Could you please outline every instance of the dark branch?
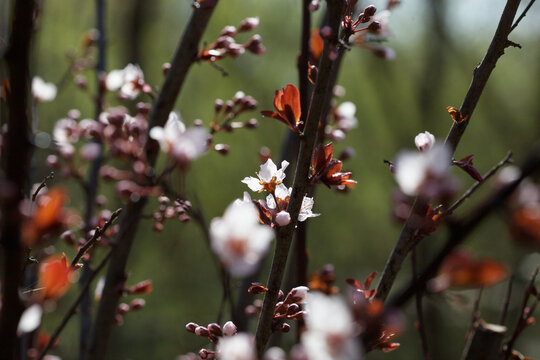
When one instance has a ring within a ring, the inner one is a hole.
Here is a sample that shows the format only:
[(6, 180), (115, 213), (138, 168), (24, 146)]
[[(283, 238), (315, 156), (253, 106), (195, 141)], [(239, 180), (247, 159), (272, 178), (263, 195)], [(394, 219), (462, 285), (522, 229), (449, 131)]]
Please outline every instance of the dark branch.
[(37, 196), (41, 190), (42, 189), (46, 186), (47, 181), (52, 180), (50, 179), (54, 178), (54, 172), (52, 172), (44, 178), (38, 187), (34, 192), (32, 195), (32, 199), (33, 203), (35, 201)]

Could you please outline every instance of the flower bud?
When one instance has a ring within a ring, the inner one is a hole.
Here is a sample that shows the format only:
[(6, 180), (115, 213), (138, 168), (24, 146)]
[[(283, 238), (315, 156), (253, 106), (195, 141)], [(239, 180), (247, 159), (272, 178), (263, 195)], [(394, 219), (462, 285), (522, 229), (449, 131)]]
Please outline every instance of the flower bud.
[(435, 144), (435, 138), (432, 134), (427, 131), (420, 133), (414, 139), (417, 149), (422, 152), (428, 150), (430, 150)]
[(139, 310), (143, 308), (145, 306), (146, 302), (144, 299), (140, 298), (136, 298), (131, 301), (129, 306), (131, 310)]
[(380, 31), (382, 27), (380, 22), (378, 21), (374, 21), (368, 25), (367, 30), (373, 33), (376, 33)]
[(220, 34), (222, 36), (234, 36), (237, 32), (236, 27), (230, 25), (226, 25), (222, 30)]
[(289, 303), (299, 303), (303, 302), (309, 290), (309, 288), (305, 286), (300, 286), (293, 288), (289, 293), (286, 300)]
[(364, 9), (364, 15), (370, 17), (374, 15), (376, 11), (376, 7), (374, 5), (370, 5)]
[(284, 211), (280, 211), (276, 216), (275, 220), (278, 226), (285, 226), (289, 224), (291, 220), (291, 216), (290, 215), (287, 211), (283, 210)]
[(325, 27), (321, 28), (320, 33), (321, 37), (324, 39), (330, 40), (332, 36), (333, 32), (331, 27), (329, 26), (323, 26)]
[(221, 99), (216, 99), (214, 104), (215, 112), (217, 112), (221, 111), (224, 105), (224, 101)]
[(210, 334), (209, 330), (206, 328), (202, 326), (198, 326), (195, 330), (195, 334), (199, 336), (206, 337), (208, 337)]
[(165, 76), (167, 75), (171, 67), (171, 64), (168, 62), (167, 62), (163, 64), (161, 68), (162, 72), (162, 75)]
[(219, 336), (217, 337), (223, 336), (223, 333), (221, 327), (216, 323), (209, 323), (207, 327), (210, 333), (215, 336)]
[(193, 322), (189, 322), (185, 327), (188, 332), (195, 333), (195, 330), (199, 325)]
[(117, 313), (122, 315), (128, 313), (130, 309), (130, 306), (128, 304), (124, 303), (120, 303), (117, 308)]
[(236, 334), (237, 332), (237, 328), (235, 324), (231, 321), (227, 321), (223, 326), (222, 329), (223, 335), (228, 336), (232, 336)]
[(242, 21), (239, 26), (238, 32), (245, 32), (254, 30), (259, 24), (259, 18), (257, 17), (250, 17), (243, 20)]
[(320, 4), (318, 0), (312, 0), (310, 3), (308, 8), (310, 12), (314, 12), (318, 10), (320, 6)]
[(59, 160), (57, 156), (55, 155), (49, 155), (46, 159), (46, 163), (48, 167), (55, 169), (59, 168)]
[(223, 155), (227, 155), (229, 153), (230, 149), (230, 147), (226, 144), (216, 144), (214, 147), (215, 150), (219, 153)]
[(129, 290), (128, 290), (130, 294), (147, 294), (151, 292), (152, 292), (152, 281), (150, 280), (145, 280), (136, 284), (129, 288)]

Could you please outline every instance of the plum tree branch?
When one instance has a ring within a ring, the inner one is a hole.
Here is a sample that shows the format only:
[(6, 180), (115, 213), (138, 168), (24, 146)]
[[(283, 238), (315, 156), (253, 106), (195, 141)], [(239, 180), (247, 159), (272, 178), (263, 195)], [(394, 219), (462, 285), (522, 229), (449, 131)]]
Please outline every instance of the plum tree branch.
[[(508, 0), (502, 14), (493, 38), (489, 47), (481, 63), (475, 68), (472, 80), (460, 110), (462, 116), (465, 120), (459, 123), (454, 122), (449, 133), (444, 143), (451, 149), (451, 153), (454, 153), (468, 124), (488, 80), (499, 58), (504, 54), (504, 50), (507, 46), (508, 35), (511, 31), (512, 24), (521, 0)], [(415, 243), (415, 235), (417, 231), (417, 216), (424, 216), (427, 210), (427, 205), (421, 201), (415, 201), (411, 214), (405, 224), (401, 232), (397, 242), (386, 264), (381, 278), (378, 285), (376, 297), (384, 302), (390, 291), (405, 258)]]
[[(261, 358), (272, 331), (273, 310), (276, 303), (287, 261), (289, 250), (303, 199), (308, 187), (308, 177), (313, 148), (316, 138), (318, 126), (322, 115), (323, 105), (328, 94), (328, 88), (333, 86), (330, 82), (334, 62), (329, 57), (329, 43), (326, 39), (319, 68), (317, 81), (313, 93), (300, 147), (296, 169), (294, 183), (287, 210), (290, 214), (292, 220), (290, 224), (278, 229), (275, 250), (271, 269), (267, 283), (268, 291), (265, 295), (263, 306), (259, 319), (255, 339), (256, 347), (259, 358)], [(332, 30), (336, 40), (339, 29), (343, 0), (327, 0), (329, 19), (328, 25)]]
[[(130, 201), (126, 206), (120, 225), (120, 229), (112, 252), (102, 296), (94, 324), (93, 337), (88, 357), (93, 360), (104, 359), (113, 324), (116, 309), (120, 296), (119, 288), (125, 280), (125, 270), (128, 258), (147, 199), (146, 197), (141, 197), (138, 202)], [(171, 62), (170, 68), (151, 112), (149, 122), (149, 130), (156, 126), (164, 126), (184, 83), (187, 73), (197, 58), (199, 43), (218, 1), (215, 5), (206, 7), (194, 8), (190, 19)], [(153, 167), (157, 158), (159, 147), (156, 141), (148, 138), (144, 149), (148, 164)]]

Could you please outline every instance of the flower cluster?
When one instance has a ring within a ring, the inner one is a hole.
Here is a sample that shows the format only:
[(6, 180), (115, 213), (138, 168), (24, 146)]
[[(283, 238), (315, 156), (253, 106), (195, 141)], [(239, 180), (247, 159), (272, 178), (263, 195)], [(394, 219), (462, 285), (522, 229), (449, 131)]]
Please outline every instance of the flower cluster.
[[(302, 308), (309, 290), (309, 288), (305, 286), (298, 286), (289, 291), (286, 296), (282, 290), (279, 290), (277, 302), (274, 307), (273, 316), (272, 331), (277, 332), (282, 332), (287, 333), (290, 329), (290, 324), (283, 322), (286, 320), (302, 320), (305, 313)], [(255, 283), (248, 290), (248, 292), (254, 295), (260, 294), (269, 290), (261, 284)], [(255, 315), (256, 311), (252, 311), (252, 309), (260, 310), (260, 301), (255, 300), (255, 303), (248, 309), (248, 313)]]
[(163, 225), (165, 220), (175, 218), (182, 222), (186, 222), (190, 220), (190, 215), (189, 217), (188, 212), (191, 208), (191, 203), (186, 200), (182, 200), (178, 199), (173, 201), (172, 204), (170, 198), (164, 195), (158, 197), (159, 206), (157, 210), (153, 213), (154, 227), (154, 231), (159, 232), (163, 231)]
[(257, 55), (263, 55), (266, 50), (262, 42), (262, 38), (259, 34), (254, 35), (243, 44), (237, 44), (234, 37), (240, 33), (252, 31), (259, 25), (259, 18), (255, 17), (251, 17), (243, 20), (238, 27), (230, 26), (226, 26), (221, 32), (219, 37), (214, 42), (204, 49), (200, 51), (197, 57), (199, 61), (205, 61), (214, 63), (228, 56), (229, 57), (236, 58), (243, 54), (246, 50)]
[(108, 73), (105, 79), (105, 88), (109, 91), (115, 92), (119, 90), (118, 94), (122, 99), (133, 100), (137, 98), (141, 92), (148, 93), (152, 92), (151, 86), (145, 83), (144, 79), (144, 75), (141, 68), (137, 65), (129, 64), (124, 69), (118, 70), (113, 70)]
[[(265, 200), (259, 200), (253, 201), (259, 210), (259, 214), (260, 222), (272, 226), (285, 226), (289, 224), (291, 220), (290, 214), (287, 211), (289, 201), (292, 188), (287, 188), (283, 183), (285, 176), (285, 170), (289, 164), (287, 161), (283, 161), (279, 170), (272, 160), (268, 159), (265, 164), (261, 165), (259, 173), (257, 174), (258, 178), (252, 177), (247, 177), (242, 180), (251, 190), (259, 193), (264, 191), (269, 192)], [(303, 200), (298, 218), (298, 221), (305, 221), (307, 218), (320, 216), (312, 212), (313, 203), (313, 198), (305, 196)]]
[[(228, 321), (222, 326), (216, 323), (210, 323), (205, 327), (192, 322), (186, 324), (186, 330), (198, 336), (206, 338), (213, 343), (217, 343), (218, 347), (217, 351), (209, 350), (204, 348), (200, 350), (198, 355), (200, 359), (215, 359), (219, 354), (219, 358), (224, 359), (236, 359), (236, 356), (231, 357), (231, 352), (236, 352), (245, 350), (245, 346), (240, 346), (247, 336), (246, 334), (237, 334), (237, 327), (232, 321)], [(249, 353), (252, 353), (255, 359), (252, 345), (247, 347)]]

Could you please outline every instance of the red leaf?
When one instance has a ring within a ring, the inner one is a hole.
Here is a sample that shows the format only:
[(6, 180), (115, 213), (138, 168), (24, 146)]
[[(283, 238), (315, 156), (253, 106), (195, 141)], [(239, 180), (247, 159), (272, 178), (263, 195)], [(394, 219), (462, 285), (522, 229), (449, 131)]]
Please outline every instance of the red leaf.
[(474, 155), (471, 154), (462, 159), (458, 161), (454, 161), (453, 164), (457, 166), (468, 174), (474, 179), (479, 182), (483, 182), (483, 177), (473, 165), (473, 163)]

